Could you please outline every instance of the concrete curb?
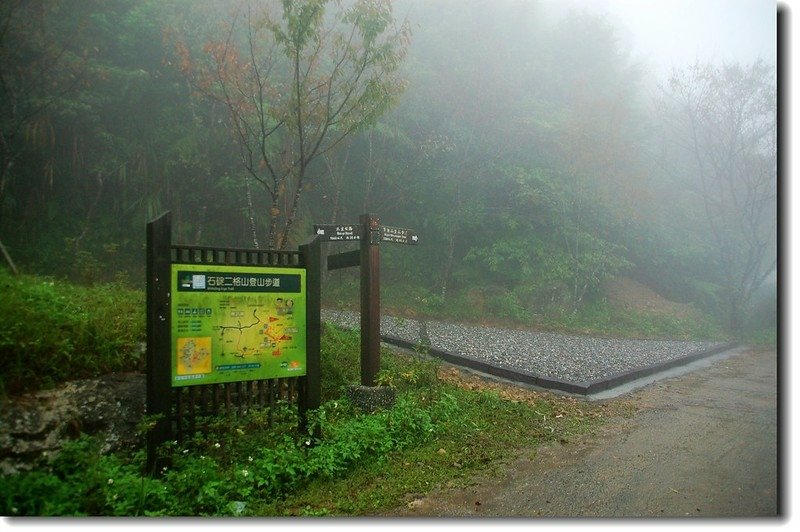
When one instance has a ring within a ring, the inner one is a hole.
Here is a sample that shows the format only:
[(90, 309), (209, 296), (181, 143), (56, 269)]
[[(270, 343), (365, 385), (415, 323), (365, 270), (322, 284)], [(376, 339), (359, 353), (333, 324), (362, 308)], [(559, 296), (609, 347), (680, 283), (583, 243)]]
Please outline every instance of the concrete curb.
[(614, 375), (601, 379), (576, 383), (537, 375), (521, 370), (508, 368), (472, 358), (437, 349), (423, 344), (412, 342), (388, 335), (380, 336), (384, 342), (404, 348), (414, 350), (422, 345), (428, 354), (452, 364), (472, 369), (490, 375), (551, 390), (555, 390), (586, 396), (611, 389), (624, 384), (664, 371), (685, 365), (703, 358), (709, 357), (737, 346), (737, 341), (695, 353), (688, 356)]

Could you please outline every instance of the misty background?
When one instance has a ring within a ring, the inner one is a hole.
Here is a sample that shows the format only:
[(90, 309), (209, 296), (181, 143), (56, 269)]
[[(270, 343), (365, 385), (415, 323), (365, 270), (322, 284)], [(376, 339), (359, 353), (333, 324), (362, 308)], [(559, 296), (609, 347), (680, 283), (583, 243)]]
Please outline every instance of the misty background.
[[(587, 323), (642, 319), (612, 307), (608, 296), (624, 279), (690, 309), (669, 329), (672, 335), (709, 336), (775, 328), (777, 316), (777, 73), (776, 3), (761, 0), (585, 1), (484, 0), (295, 2), (31, 0), (3, 2), (0, 11), (0, 241), (20, 270), (90, 283), (116, 280), (143, 287), (145, 223), (168, 209), (173, 212), (173, 242), (224, 247), (294, 248), (311, 236), (314, 223), (355, 223), (360, 213), (376, 212), (385, 225), (413, 228), (420, 236), (419, 246), (382, 246), (384, 305), (395, 312), (530, 326), (580, 329)], [(328, 305), (353, 305), (358, 288), (357, 271), (336, 271), (326, 277), (325, 296)]]

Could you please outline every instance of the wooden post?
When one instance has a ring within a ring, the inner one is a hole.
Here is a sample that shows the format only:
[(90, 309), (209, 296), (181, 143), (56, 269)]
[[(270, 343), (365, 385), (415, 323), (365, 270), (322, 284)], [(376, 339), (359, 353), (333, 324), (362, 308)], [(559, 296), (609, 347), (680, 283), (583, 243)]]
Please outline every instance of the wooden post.
[(148, 416), (158, 416), (155, 427), (147, 433), (147, 472), (153, 474), (159, 465), (156, 461), (156, 451), (159, 445), (169, 440), (171, 436), (171, 362), (170, 358), (171, 316), (170, 308), (171, 258), (171, 213), (167, 212), (147, 225), (146, 297), (147, 301), (147, 377), (146, 386), (147, 390), (146, 411)]
[(379, 220), (376, 214), (362, 214), (359, 220), (364, 227), (364, 236), (361, 240), (360, 247), (361, 257), (360, 261), (361, 269), (360, 295), (361, 303), (361, 384), (365, 386), (375, 386), (377, 374), (380, 370), (380, 298), (379, 281), (380, 263), (379, 246), (381, 238)]
[(315, 225), (314, 230), (320, 241), (360, 241), (360, 249), (356, 252), (346, 252), (327, 256), (327, 268), (332, 270), (360, 265), (361, 352), (361, 385), (370, 387), (375, 386), (377, 374), (380, 370), (380, 300), (379, 277), (380, 264), (379, 245), (384, 242), (415, 245), (419, 242), (417, 234), (413, 230), (396, 227), (381, 226), (376, 214), (362, 214), (359, 219), (359, 225), (351, 224), (333, 225), (329, 224)]
[(320, 354), (321, 328), (321, 290), (322, 268), (321, 240), (315, 236), (308, 242), (300, 246), (300, 251), (303, 257), (306, 270), (306, 372), (305, 382), (301, 390), (299, 406), (302, 428), (305, 429), (305, 412), (309, 409), (315, 409), (320, 406), (321, 396)]

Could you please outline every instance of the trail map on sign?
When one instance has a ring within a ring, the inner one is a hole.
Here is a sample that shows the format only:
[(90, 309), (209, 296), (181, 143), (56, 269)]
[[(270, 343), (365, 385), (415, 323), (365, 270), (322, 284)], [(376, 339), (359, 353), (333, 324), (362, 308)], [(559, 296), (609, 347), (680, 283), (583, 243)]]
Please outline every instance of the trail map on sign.
[(306, 370), (305, 270), (296, 268), (269, 268), (173, 264), (172, 269), (172, 306), (173, 386), (217, 383), (304, 375)]
[(281, 356), (281, 347), (290, 346), (298, 330), (295, 324), (293, 309), (294, 299), (257, 297), (247, 296), (219, 301), (224, 318), (215, 327), (219, 334), (218, 338), (222, 347), (221, 356), (238, 358), (243, 360), (268, 354), (272, 356)]

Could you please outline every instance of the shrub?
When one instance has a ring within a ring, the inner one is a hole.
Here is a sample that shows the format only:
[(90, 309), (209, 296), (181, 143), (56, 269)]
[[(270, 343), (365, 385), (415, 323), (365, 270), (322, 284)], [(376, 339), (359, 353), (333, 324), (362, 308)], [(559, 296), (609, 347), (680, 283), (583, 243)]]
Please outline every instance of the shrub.
[(291, 430), (239, 432), (234, 426), (253, 422), (247, 418), (222, 422), (208, 435), (195, 437), (183, 448), (168, 443), (164, 450), (172, 465), (153, 478), (142, 476), (143, 451), (128, 455), (100, 455), (98, 439), (86, 436), (66, 444), (59, 454), (37, 471), (0, 477), (0, 513), (11, 516), (92, 515), (178, 515), (182, 516), (237, 515), (245, 512), (248, 500), (275, 500), (293, 492), (312, 479), (330, 479), (340, 476), (362, 460), (384, 460), (391, 452), (415, 446), (431, 439), (442, 422), (460, 409), (451, 397), (443, 396), (424, 408), (411, 397), (400, 397), (393, 408), (372, 414), (358, 413), (344, 401), (329, 402), (313, 413), (312, 433), (324, 435), (320, 438)]

